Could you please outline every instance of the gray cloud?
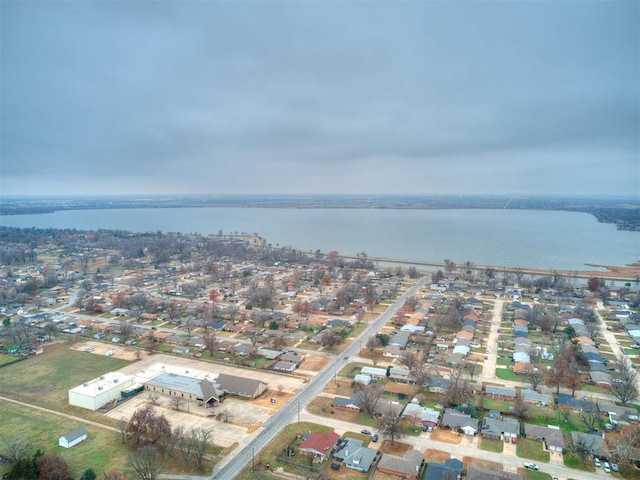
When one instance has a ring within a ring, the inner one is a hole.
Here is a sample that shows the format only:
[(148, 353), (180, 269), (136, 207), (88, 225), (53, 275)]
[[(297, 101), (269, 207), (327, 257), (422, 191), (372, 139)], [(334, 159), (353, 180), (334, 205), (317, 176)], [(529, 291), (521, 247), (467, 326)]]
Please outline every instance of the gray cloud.
[[(157, 191), (219, 193), (301, 192), (462, 193), (502, 192), (547, 193), (611, 193), (639, 194), (640, 132), (640, 6), (635, 2), (226, 2), (10, 2), (2, 2), (2, 145), (2, 193), (117, 192)], [(471, 172), (474, 179), (460, 179)]]

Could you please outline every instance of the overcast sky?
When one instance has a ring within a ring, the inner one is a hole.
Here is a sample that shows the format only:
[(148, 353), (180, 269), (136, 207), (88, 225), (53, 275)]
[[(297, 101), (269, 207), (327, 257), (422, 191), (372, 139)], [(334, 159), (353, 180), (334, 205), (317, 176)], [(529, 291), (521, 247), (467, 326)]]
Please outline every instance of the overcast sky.
[(1, 1), (1, 194), (170, 193), (491, 193), (640, 195), (640, 3), (636, 1), (479, 1), (457, 2), (415, 1), (106, 1)]

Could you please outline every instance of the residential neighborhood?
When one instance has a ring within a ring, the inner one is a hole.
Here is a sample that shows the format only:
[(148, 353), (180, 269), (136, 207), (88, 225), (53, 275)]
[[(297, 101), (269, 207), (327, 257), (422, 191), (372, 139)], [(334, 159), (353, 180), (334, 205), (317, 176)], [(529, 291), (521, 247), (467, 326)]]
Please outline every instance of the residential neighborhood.
[[(594, 478), (602, 474), (635, 479), (640, 461), (637, 366), (640, 362), (640, 318), (637, 313), (638, 289), (632, 283), (609, 285), (589, 279), (494, 273), (448, 263), (444, 269), (425, 273), (411, 267), (382, 267), (364, 257), (348, 260), (334, 254), (276, 251), (256, 235), (162, 238), (163, 243), (191, 254), (163, 256), (167, 249), (157, 249), (158, 238), (137, 238), (139, 253), (127, 259), (123, 254), (130, 244), (104, 233), (78, 236), (75, 254), (65, 242), (43, 236), (27, 262), (1, 266), (2, 326), (0, 332), (2, 401), (11, 408), (43, 407), (49, 412), (70, 412), (74, 418), (55, 437), (65, 449), (94, 448), (96, 414), (104, 418), (103, 436), (113, 422), (124, 421), (123, 438), (134, 439), (130, 421), (138, 415), (160, 415), (174, 428), (181, 426), (181, 435), (208, 432), (200, 461), (171, 468), (203, 475), (220, 472), (270, 424), (271, 417), (289, 408), (292, 421), (263, 449), (253, 449), (246, 476), (314, 478), (340, 478), (347, 471), (364, 480), (478, 478)], [(73, 363), (80, 368), (68, 370), (59, 390), (33, 397), (21, 377), (39, 378), (42, 361), (53, 367)], [(305, 387), (323, 379), (321, 393), (300, 404)], [(114, 435), (112, 455), (123, 455), (120, 445)]]

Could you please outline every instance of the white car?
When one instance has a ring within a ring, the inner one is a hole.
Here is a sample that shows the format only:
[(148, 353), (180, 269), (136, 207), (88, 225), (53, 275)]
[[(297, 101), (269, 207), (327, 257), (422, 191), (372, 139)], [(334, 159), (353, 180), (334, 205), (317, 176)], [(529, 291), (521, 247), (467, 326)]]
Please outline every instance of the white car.
[(610, 473), (611, 471), (610, 465), (606, 460), (603, 465), (604, 470), (606, 473)]
[(596, 457), (595, 459), (594, 457), (594, 462), (596, 467), (600, 467), (601, 465), (600, 459)]
[(538, 470), (538, 465), (532, 462), (524, 462), (524, 467), (528, 469), (537, 470)]

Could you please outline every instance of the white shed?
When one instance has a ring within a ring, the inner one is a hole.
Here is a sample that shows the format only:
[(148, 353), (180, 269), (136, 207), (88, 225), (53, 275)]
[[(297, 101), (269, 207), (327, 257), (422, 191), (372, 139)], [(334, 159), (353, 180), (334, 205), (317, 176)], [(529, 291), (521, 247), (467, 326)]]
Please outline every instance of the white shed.
[(70, 448), (87, 439), (89, 434), (83, 426), (80, 426), (67, 433), (59, 438), (59, 445), (66, 448)]

